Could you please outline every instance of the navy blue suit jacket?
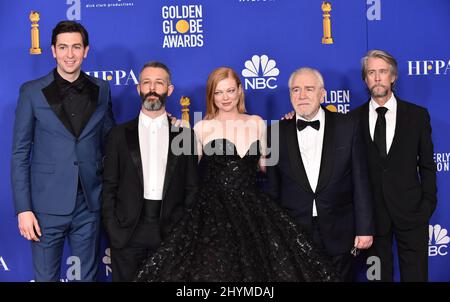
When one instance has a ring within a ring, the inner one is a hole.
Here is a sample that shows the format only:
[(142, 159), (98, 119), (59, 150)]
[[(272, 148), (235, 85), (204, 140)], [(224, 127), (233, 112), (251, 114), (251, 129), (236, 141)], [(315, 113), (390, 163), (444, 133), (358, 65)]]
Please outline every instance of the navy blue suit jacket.
[(62, 108), (61, 101), (52, 70), (47, 76), (26, 83), (21, 86), (16, 112), (14, 127), (11, 167), (11, 179), (16, 213), (27, 211), (57, 215), (66, 215), (71, 213), (75, 206), (79, 178), (80, 179), (88, 206), (91, 211), (100, 210), (102, 183), (102, 163), (104, 139), (114, 123), (111, 107), (110, 91), (109, 84), (105, 81), (88, 76), (88, 85), (90, 85), (90, 100), (88, 108), (85, 113), (82, 133), (77, 139), (72, 132), (69, 121)]
[(296, 119), (280, 121), (277, 126), (271, 126), (268, 137), (269, 145), (272, 149), (276, 147), (273, 135), (279, 135), (279, 159), (277, 164), (267, 168), (269, 193), (275, 198), (306, 231), (311, 232), (312, 228), (312, 212), (313, 202), (315, 198), (318, 215), (318, 222), (325, 248), (330, 255), (338, 255), (349, 251), (353, 247), (355, 235), (373, 235), (372, 199), (370, 191), (367, 160), (361, 133), (357, 123), (350, 116), (330, 112), (325, 109), (325, 125), (323, 146), (319, 177), (316, 192), (313, 191), (309, 183), (299, 150), (297, 136)]

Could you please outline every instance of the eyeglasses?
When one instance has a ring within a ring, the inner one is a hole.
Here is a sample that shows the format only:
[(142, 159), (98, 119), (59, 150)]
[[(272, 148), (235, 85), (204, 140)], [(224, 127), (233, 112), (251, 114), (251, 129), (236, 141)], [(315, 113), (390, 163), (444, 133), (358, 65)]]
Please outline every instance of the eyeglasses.
[(237, 93), (237, 88), (230, 88), (225, 91), (221, 91), (219, 90), (214, 92), (214, 96), (218, 97), (222, 97), (226, 94), (228, 97), (233, 96), (235, 96)]

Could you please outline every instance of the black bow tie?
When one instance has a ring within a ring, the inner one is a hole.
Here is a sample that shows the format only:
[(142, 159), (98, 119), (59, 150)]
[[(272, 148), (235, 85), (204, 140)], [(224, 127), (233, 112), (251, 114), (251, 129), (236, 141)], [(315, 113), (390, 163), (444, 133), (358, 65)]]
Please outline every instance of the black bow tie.
[(311, 121), (306, 121), (299, 119), (297, 121), (297, 127), (298, 131), (302, 131), (304, 129), (308, 126), (310, 126), (315, 129), (318, 130), (319, 130), (320, 126), (320, 122), (319, 120)]

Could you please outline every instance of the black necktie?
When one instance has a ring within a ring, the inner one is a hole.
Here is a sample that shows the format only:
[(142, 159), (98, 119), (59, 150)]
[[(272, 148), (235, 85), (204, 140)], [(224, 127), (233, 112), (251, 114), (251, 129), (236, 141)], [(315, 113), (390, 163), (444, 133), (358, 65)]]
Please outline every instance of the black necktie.
[(299, 119), (297, 121), (297, 127), (298, 131), (302, 131), (304, 129), (308, 126), (310, 126), (315, 129), (318, 130), (319, 130), (320, 126), (320, 122), (319, 120), (311, 121), (306, 121)]
[(385, 115), (388, 109), (385, 107), (378, 107), (376, 110), (378, 114), (378, 115), (375, 127), (374, 136), (374, 142), (378, 150), (379, 154), (381, 158), (385, 159), (387, 155), (386, 140), (386, 122)]

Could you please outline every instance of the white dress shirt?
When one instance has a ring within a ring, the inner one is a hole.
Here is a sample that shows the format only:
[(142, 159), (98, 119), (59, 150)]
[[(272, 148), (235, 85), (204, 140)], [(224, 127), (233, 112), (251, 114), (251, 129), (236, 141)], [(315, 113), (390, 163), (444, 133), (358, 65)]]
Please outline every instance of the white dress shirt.
[[(397, 101), (394, 96), (394, 94), (392, 94), (389, 100), (385, 103), (384, 107), (388, 109), (385, 115), (386, 123), (386, 153), (388, 154), (394, 138), (395, 133), (396, 121), (397, 105)], [(369, 104), (369, 124), (370, 134), (373, 142), (375, 128), (378, 115), (376, 111), (377, 108), (380, 107), (372, 98)]]
[[(297, 131), (297, 136), (300, 153), (306, 172), (309, 183), (313, 191), (316, 191), (319, 176), (321, 161), (323, 142), (325, 123), (325, 113), (321, 107), (315, 117), (310, 120), (311, 121), (320, 120), (320, 128), (317, 130), (309, 126), (301, 131)], [(316, 200), (313, 200), (313, 210), (312, 215), (317, 216)], [(297, 114), (296, 119), (306, 120)]]
[(168, 153), (169, 141), (169, 126), (166, 114), (163, 114), (158, 117), (153, 119), (141, 112), (139, 118), (139, 124), (138, 128), (142, 167), (144, 187), (144, 198), (152, 200), (162, 200), (163, 189), (165, 176)]

